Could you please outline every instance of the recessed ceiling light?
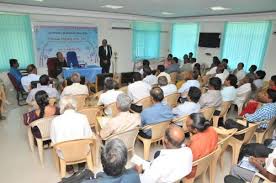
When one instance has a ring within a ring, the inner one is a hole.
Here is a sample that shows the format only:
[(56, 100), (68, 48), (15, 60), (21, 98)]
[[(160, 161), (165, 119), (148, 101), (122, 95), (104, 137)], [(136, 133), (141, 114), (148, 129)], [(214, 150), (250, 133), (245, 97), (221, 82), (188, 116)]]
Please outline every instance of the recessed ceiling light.
[(172, 15), (176, 13), (166, 12), (162, 12), (163, 15)]
[(100, 7), (105, 8), (116, 9), (120, 9), (124, 7), (123, 6), (115, 5), (105, 5)]
[(43, 2), (45, 0), (33, 0), (39, 2)]
[(220, 6), (213, 6), (215, 7), (210, 7), (211, 10), (216, 11), (220, 11), (231, 10), (231, 8), (227, 8)]

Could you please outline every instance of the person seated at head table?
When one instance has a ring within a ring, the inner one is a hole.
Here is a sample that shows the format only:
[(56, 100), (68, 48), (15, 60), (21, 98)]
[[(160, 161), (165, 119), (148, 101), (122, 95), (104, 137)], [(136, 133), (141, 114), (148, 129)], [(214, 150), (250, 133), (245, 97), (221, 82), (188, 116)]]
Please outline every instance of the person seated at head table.
[(10, 64), (10, 69), (9, 73), (14, 77), (17, 83), (20, 87), (22, 87), (21, 82), (22, 74), (19, 70), (18, 67), (19, 69), (19, 64), (17, 59), (11, 59), (9, 60)]
[(183, 102), (185, 103), (180, 104), (172, 110), (173, 114), (174, 114), (178, 117), (180, 117), (192, 114), (192, 113), (196, 113), (200, 112), (200, 108), (201, 108), (199, 103), (198, 103), (200, 99), (201, 95), (201, 90), (199, 88), (195, 87), (191, 86), (193, 87), (190, 87), (187, 97), (187, 101)]
[(35, 65), (34, 64), (30, 64), (29, 66), (28, 64), (26, 71), (27, 69), (28, 74), (27, 76), (23, 76), (21, 79), (21, 83), (23, 87), (23, 89), (27, 92), (29, 92), (31, 89), (31, 82), (34, 81), (39, 81), (40, 75), (37, 75), (37, 69)]
[(35, 88), (31, 90), (27, 97), (26, 101), (29, 105), (33, 105), (34, 100), (35, 98), (35, 94), (39, 91), (43, 90), (44, 91), (48, 94), (49, 98), (54, 98), (59, 99), (59, 94), (55, 87), (54, 89), (50, 83), (49, 76), (47, 75), (41, 75), (39, 79), (39, 85)]
[(200, 84), (198, 80), (197, 81), (198, 77), (198, 72), (196, 71), (190, 71), (189, 73), (188, 71), (185, 78), (186, 82), (182, 84), (181, 88), (178, 91), (178, 93), (180, 93), (182, 98), (186, 98), (186, 96), (190, 88), (190, 87), (194, 86), (195, 87), (200, 88)]
[[(215, 150), (216, 150), (218, 142), (218, 135), (217, 133), (211, 125), (209, 121), (205, 119), (205, 117), (200, 113), (193, 113), (188, 116), (186, 123), (188, 131), (193, 135), (185, 142), (187, 146), (191, 148), (193, 156), (193, 161), (200, 159), (209, 154)], [(193, 167), (191, 173), (185, 178), (192, 178), (196, 175), (196, 171), (197, 167)]]
[(146, 66), (143, 68), (143, 81), (147, 83), (151, 86), (156, 85), (157, 83), (157, 78), (156, 76), (152, 74), (152, 69), (151, 71), (150, 67)]
[[(115, 103), (118, 96), (118, 95), (123, 93), (122, 91), (116, 90), (114, 89), (115, 85), (114, 84), (114, 80), (112, 78), (108, 77), (109, 78), (105, 78), (104, 83), (104, 93), (101, 94), (98, 101), (97, 105), (101, 105), (106, 106), (110, 104)], [(106, 115), (111, 116), (112, 114), (112, 109), (110, 108), (108, 108), (104, 111)]]
[(63, 52), (57, 52), (56, 55), (57, 60), (56, 67), (56, 75), (58, 78), (61, 77), (62, 69), (64, 67), (68, 67), (67, 63), (62, 53)]
[[(164, 149), (159, 150), (155, 154), (155, 159), (150, 162), (150, 167), (146, 169), (140, 165), (140, 166), (136, 165), (135, 169), (140, 175), (141, 183), (153, 183), (176, 182), (184, 177), (190, 173), (192, 169), (192, 160), (193, 158), (191, 149), (184, 145), (185, 137), (184, 132), (182, 128), (175, 125), (170, 125), (166, 130), (164, 136), (163, 143)], [(144, 168), (144, 173), (143, 171)]]
[(177, 93), (177, 89), (175, 85), (176, 84), (169, 84), (167, 78), (164, 76), (160, 76), (162, 77), (158, 77), (158, 83), (159, 87), (163, 90), (164, 96), (165, 97), (172, 94)]
[[(164, 98), (164, 94), (161, 88), (159, 87), (153, 87), (150, 92), (150, 94), (153, 104), (152, 106), (143, 110), (141, 114), (141, 123), (142, 127), (159, 123), (170, 120), (174, 118), (174, 114), (172, 113), (172, 109), (167, 105), (163, 103), (162, 102)], [(151, 131), (149, 130), (141, 130), (139, 133), (139, 135), (145, 138), (151, 138)]]
[(129, 96), (123, 93), (117, 96), (116, 105), (117, 108), (119, 112), (115, 117), (111, 118), (101, 130), (100, 133), (101, 138), (104, 139), (111, 135), (117, 134), (120, 133), (125, 132), (134, 128), (141, 125), (141, 121), (140, 114), (134, 113), (130, 113), (131, 100)]
[[(41, 118), (48, 117), (61, 114), (60, 113), (60, 111), (58, 107), (53, 105), (50, 105), (49, 102), (49, 97), (46, 91), (40, 90), (41, 91), (37, 91), (34, 97), (35, 101), (38, 106), (38, 108), (29, 112), (24, 114), (23, 116), (24, 124), (27, 126), (33, 122)], [(38, 128), (36, 126), (32, 128), (32, 131), (33, 135), (37, 138), (41, 138), (41, 134)]]
[(71, 80), (73, 84), (65, 87), (62, 92), (61, 94), (61, 98), (65, 96), (84, 95), (88, 95), (89, 94), (88, 87), (86, 85), (80, 84), (81, 80), (80, 74), (76, 72), (74, 72), (71, 77)]
[(168, 83), (171, 83), (171, 78), (169, 74), (165, 72), (165, 67), (162, 65), (158, 65), (157, 68), (156, 74), (155, 74), (157, 77), (158, 78), (162, 76), (165, 76), (167, 79)]

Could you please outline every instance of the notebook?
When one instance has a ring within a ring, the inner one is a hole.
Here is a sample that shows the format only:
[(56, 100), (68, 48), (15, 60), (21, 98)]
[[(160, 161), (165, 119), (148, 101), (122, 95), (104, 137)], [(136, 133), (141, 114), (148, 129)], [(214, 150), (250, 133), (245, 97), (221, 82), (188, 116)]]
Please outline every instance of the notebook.
[(250, 163), (249, 161), (249, 157), (243, 157), (243, 158), (238, 165), (240, 167), (253, 172), (258, 172), (258, 171), (255, 166)]
[(150, 162), (147, 161), (143, 159), (137, 155), (133, 155), (132, 159), (131, 157), (131, 162), (139, 166), (142, 165), (142, 166), (144, 170), (149, 168), (150, 166)]

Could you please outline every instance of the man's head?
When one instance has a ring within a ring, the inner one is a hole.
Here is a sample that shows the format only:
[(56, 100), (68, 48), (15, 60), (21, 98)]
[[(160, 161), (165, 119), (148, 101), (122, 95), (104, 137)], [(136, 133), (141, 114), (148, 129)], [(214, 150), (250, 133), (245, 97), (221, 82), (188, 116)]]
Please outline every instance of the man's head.
[(266, 72), (262, 70), (258, 70), (255, 75), (256, 75), (256, 78), (259, 79), (263, 80), (265, 78), (266, 74)]
[(273, 75), (270, 80), (269, 83), (269, 87), (271, 88), (276, 86), (276, 75)]
[(173, 57), (173, 55), (172, 54), (168, 54), (167, 59), (172, 59)]
[(237, 78), (234, 74), (229, 74), (229, 75), (226, 79), (224, 83), (225, 86), (231, 86), (236, 87), (237, 85), (237, 81), (238, 83)]
[(221, 62), (225, 67), (225, 69), (227, 69), (228, 63), (228, 59), (225, 58), (221, 60), (223, 61)]
[(218, 66), (220, 63), (220, 61), (218, 57), (216, 56), (213, 57), (213, 62), (214, 66)]
[(103, 167), (103, 171), (109, 176), (118, 176), (122, 175), (123, 171), (125, 170), (125, 166), (127, 162), (127, 158), (128, 152), (126, 147), (124, 143), (119, 139), (113, 139), (109, 141), (108, 140), (104, 147), (101, 151), (101, 162)]
[(102, 41), (102, 46), (107, 46), (107, 41), (108, 40), (104, 39)]
[(276, 90), (272, 89), (268, 89), (267, 92), (266, 96), (265, 94), (266, 101), (270, 103), (271, 101), (272, 103), (276, 102)]
[(104, 86), (105, 90), (110, 90), (114, 89), (114, 82), (112, 78), (110, 77), (106, 77), (108, 78), (105, 78), (104, 82)]
[(143, 70), (144, 77), (152, 74), (152, 71), (150, 67), (149, 66), (145, 66), (144, 65)]
[(135, 72), (133, 75), (133, 80), (134, 82), (139, 81), (143, 80), (142, 79), (142, 75), (138, 72)]
[(193, 57), (191, 60), (191, 63), (196, 63), (196, 58)]
[(146, 66), (148, 66), (148, 68), (150, 64), (149, 60), (145, 59), (143, 61), (143, 67)]
[(181, 147), (184, 142), (185, 138), (184, 132), (182, 128), (176, 125), (171, 124), (167, 129), (166, 129), (163, 142), (164, 142), (164, 147), (167, 149), (176, 149), (181, 148)]
[(188, 94), (188, 99), (193, 102), (195, 103), (199, 103), (198, 102), (201, 96), (201, 90), (198, 88), (193, 86), (191, 87), (190, 88)]
[(122, 112), (126, 112), (129, 111), (131, 105), (131, 101), (132, 102), (130, 97), (126, 94), (120, 94), (117, 96), (116, 105), (118, 110)]
[(73, 98), (69, 96), (65, 96), (67, 97), (62, 97), (59, 102), (60, 112), (61, 114), (65, 112), (64, 111), (68, 110), (69, 109), (76, 110), (77, 108), (77, 101)]
[(62, 52), (58, 52), (57, 51), (56, 56), (59, 61), (63, 61), (64, 60), (64, 56), (63, 56)]
[(17, 59), (11, 59), (9, 60), (10, 66), (10, 67), (17, 68), (19, 67), (19, 64)]
[(251, 65), (249, 69), (250, 74), (251, 73), (253, 73), (257, 70), (257, 66), (255, 65)]
[(250, 73), (246, 74), (246, 76), (241, 80), (245, 83), (253, 83), (253, 82), (255, 79), (255, 74), (251, 73)]
[(193, 80), (197, 80), (199, 75), (199, 71), (197, 70), (193, 70), (192, 73), (192, 78)]
[(157, 71), (158, 69), (160, 73), (165, 71), (165, 69), (164, 65), (158, 65), (157, 67)]
[(80, 75), (79, 73), (75, 72), (74, 72), (71, 77), (71, 81), (74, 83), (80, 83), (81, 80)]
[(244, 65), (241, 61), (239, 64), (238, 62), (237, 69), (239, 70), (243, 70), (244, 66)]
[(193, 58), (193, 53), (191, 51), (189, 54), (189, 59)]
[(183, 57), (184, 64), (189, 63), (189, 58), (187, 54), (186, 53)]
[(216, 77), (213, 77), (209, 79), (209, 85), (208, 83), (209, 90), (221, 90), (221, 87), (222, 83), (220, 78)]
[(168, 85), (168, 81), (166, 77), (165, 76), (161, 76), (159, 77), (158, 78), (158, 85), (160, 86), (164, 86)]
[(158, 103), (162, 102), (162, 101), (164, 98), (164, 94), (161, 88), (159, 87), (153, 87), (150, 91), (150, 95), (154, 103)]
[(40, 85), (45, 86), (47, 86), (49, 83), (50, 82), (49, 77), (48, 75), (42, 75), (41, 77), (40, 75), (39, 81)]
[(218, 74), (223, 73), (225, 68), (224, 64), (220, 64), (217, 66), (216, 73)]
[(37, 74), (37, 69), (35, 65), (33, 64), (29, 64), (31, 65), (28, 65), (26, 69), (29, 75), (30, 74)]

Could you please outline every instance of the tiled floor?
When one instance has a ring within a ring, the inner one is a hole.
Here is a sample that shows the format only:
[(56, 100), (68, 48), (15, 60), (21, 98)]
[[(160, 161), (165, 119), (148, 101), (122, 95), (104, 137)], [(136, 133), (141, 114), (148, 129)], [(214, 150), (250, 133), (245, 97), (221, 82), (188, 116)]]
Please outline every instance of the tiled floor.
[[(12, 183), (57, 183), (60, 179), (59, 175), (56, 169), (52, 158), (52, 154), (50, 149), (46, 149), (44, 152), (44, 167), (42, 167), (39, 161), (37, 149), (32, 153), (30, 149), (28, 143), (26, 129), (22, 122), (22, 116), (23, 112), (27, 111), (27, 107), (17, 107), (15, 100), (9, 99), (13, 104), (8, 107), (8, 111), (5, 115), (7, 116), (7, 120), (3, 121), (0, 121), (0, 142), (1, 146), (0, 155), (0, 182), (7, 183), (7, 182)], [(231, 149), (228, 149), (225, 155), (224, 163), (225, 165), (223, 172), (218, 166), (216, 179), (216, 183), (223, 183), (223, 176), (229, 173), (231, 162)], [(135, 146), (135, 153), (142, 157), (143, 155), (143, 147), (141, 142), (137, 142)], [(162, 147), (159, 145), (154, 145), (151, 152), (151, 157), (156, 150)], [(101, 170), (101, 164), (95, 169), (95, 173), (96, 172)], [(203, 182), (200, 180), (195, 181), (198, 183)], [(130, 162), (127, 166), (131, 166)], [(13, 93), (8, 94), (12, 95)]]

